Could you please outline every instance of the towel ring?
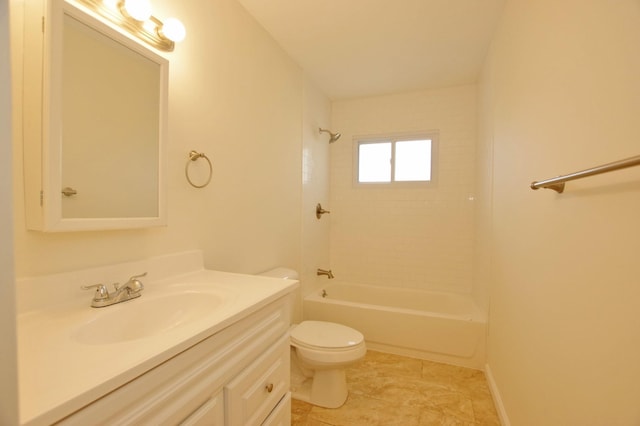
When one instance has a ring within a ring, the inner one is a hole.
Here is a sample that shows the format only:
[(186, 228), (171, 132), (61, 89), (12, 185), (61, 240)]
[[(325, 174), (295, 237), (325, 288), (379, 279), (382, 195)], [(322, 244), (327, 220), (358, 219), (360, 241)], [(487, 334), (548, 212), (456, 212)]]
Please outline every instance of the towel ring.
[[(189, 158), (186, 164), (185, 169), (185, 174), (186, 178), (190, 185), (196, 188), (204, 188), (210, 183), (212, 176), (213, 169), (212, 168), (212, 164), (209, 158), (203, 153), (199, 153), (193, 149), (189, 154)], [(204, 184), (200, 185), (194, 183), (191, 179), (189, 175), (189, 167), (191, 163), (199, 159), (199, 158), (203, 158), (207, 161), (209, 168), (209, 174), (208, 178)]]

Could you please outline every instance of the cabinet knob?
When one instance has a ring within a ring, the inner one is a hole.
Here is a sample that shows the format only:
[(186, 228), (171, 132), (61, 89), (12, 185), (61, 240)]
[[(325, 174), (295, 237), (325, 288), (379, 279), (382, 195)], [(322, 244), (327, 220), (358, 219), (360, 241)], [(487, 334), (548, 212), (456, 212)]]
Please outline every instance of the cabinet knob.
[(270, 383), (266, 385), (265, 388), (268, 393), (271, 393), (273, 390), (273, 383)]

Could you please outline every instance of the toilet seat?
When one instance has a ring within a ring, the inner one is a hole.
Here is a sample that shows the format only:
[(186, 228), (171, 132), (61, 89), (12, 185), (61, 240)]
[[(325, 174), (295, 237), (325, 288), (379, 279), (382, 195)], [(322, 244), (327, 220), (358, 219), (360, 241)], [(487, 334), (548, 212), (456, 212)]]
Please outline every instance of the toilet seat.
[(304, 321), (291, 330), (290, 336), (292, 344), (296, 346), (310, 349), (330, 351), (340, 351), (351, 350), (364, 343), (364, 336), (358, 331), (346, 326), (336, 323), (321, 321)]

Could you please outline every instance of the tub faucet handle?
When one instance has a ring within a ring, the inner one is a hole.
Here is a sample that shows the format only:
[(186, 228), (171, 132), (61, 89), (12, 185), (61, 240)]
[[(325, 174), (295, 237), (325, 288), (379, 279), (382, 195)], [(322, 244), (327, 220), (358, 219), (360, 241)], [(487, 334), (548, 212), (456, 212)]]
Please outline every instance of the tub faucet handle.
[(323, 209), (320, 203), (319, 202), (316, 206), (316, 215), (317, 219), (320, 219), (323, 214), (327, 214), (331, 212), (328, 210)]

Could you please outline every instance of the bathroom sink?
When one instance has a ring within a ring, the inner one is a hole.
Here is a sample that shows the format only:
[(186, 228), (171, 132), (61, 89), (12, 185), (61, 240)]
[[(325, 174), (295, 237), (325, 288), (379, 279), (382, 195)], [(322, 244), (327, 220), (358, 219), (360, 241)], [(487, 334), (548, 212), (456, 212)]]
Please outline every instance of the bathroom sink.
[(73, 336), (75, 340), (81, 343), (95, 345), (110, 344), (151, 337), (172, 329), (183, 326), (204, 318), (222, 305), (225, 299), (223, 295), (205, 292), (182, 292), (150, 296), (145, 298), (144, 294), (139, 298), (108, 307), (98, 308), (95, 317), (78, 327)]

